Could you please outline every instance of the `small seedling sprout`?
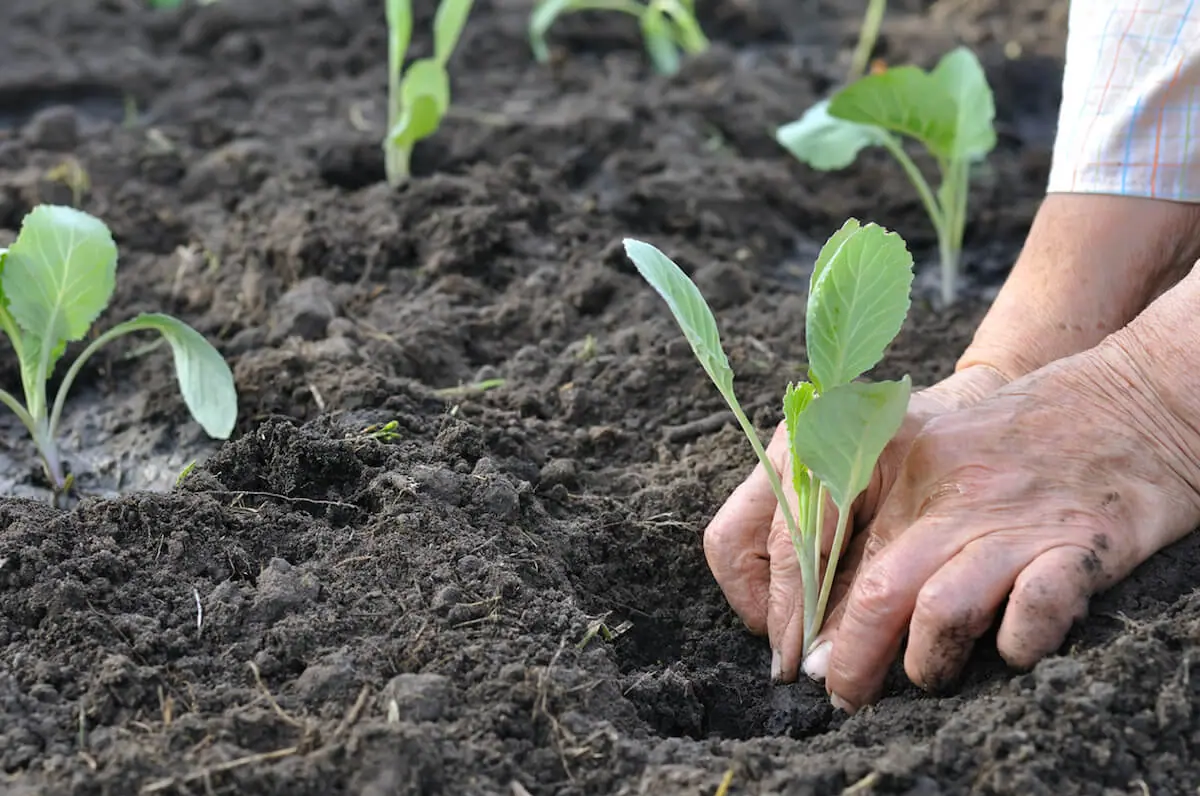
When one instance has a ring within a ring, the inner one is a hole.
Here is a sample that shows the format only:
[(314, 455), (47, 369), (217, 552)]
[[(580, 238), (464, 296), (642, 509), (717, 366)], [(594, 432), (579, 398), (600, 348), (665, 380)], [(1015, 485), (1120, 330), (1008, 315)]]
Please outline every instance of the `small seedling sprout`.
[(852, 57), (849, 80), (853, 81), (863, 76), (868, 68), (871, 54), (876, 44), (887, 5), (887, 0), (869, 0), (867, 9), (861, 26), (857, 44)]
[[(994, 98), (978, 59), (967, 48), (958, 48), (944, 56), (931, 72), (912, 66), (897, 67), (863, 77), (808, 110), (800, 119), (782, 127), (775, 134), (779, 143), (811, 168), (826, 171), (848, 167), (866, 146), (881, 146), (893, 155), (915, 187), (937, 233), (941, 270), (941, 293), (944, 305), (953, 304), (966, 219), (970, 165), (983, 159), (996, 145)], [(908, 136), (922, 144), (936, 162), (942, 179), (935, 193), (906, 151), (900, 136)]]
[[(676, 264), (653, 245), (627, 238), (624, 248), (639, 272), (665, 300), (700, 363), (732, 411), (766, 473), (785, 518), (801, 570), (804, 594), (804, 643), (806, 653), (821, 628), (855, 500), (867, 487), (880, 454), (899, 428), (907, 411), (911, 385), (908, 375), (897, 381), (865, 382), (855, 381), (878, 363), (903, 324), (909, 309), (913, 261), (901, 237), (874, 224), (861, 225), (852, 218), (821, 248), (810, 281), (806, 319), (808, 381), (788, 385), (782, 405), (792, 464), (792, 486), (797, 496), (797, 509), (793, 513), (780, 474), (768, 458), (757, 432), (738, 401), (733, 386), (734, 375), (722, 347), (716, 320), (698, 288)], [(831, 502), (837, 513), (831, 552), (824, 572), (819, 572), (827, 506)]]
[(85, 363), (103, 346), (121, 336), (138, 331), (156, 331), (171, 345), (178, 383), (189, 412), (212, 438), (228, 439), (236, 423), (237, 397), (232, 373), (223, 358), (201, 334), (172, 316), (155, 313), (143, 314), (115, 326), (92, 339), (66, 371), (52, 404), (48, 401), (47, 384), (68, 343), (88, 338), (96, 318), (107, 307), (115, 288), (117, 248), (107, 227), (97, 218), (70, 207), (43, 205), (34, 208), (24, 219), (17, 238), (7, 250), (0, 249), (0, 330), (9, 340), (19, 360), (25, 404), (8, 392), (0, 389), (0, 401), (17, 416), (33, 438), (52, 486), (61, 493), (70, 483), (56, 439), (66, 397)]
[(550, 58), (546, 35), (557, 19), (564, 14), (588, 11), (609, 11), (625, 13), (638, 19), (646, 49), (657, 71), (665, 75), (674, 75), (679, 70), (683, 53), (694, 56), (705, 51), (709, 43), (696, 18), (694, 0), (649, 0), (643, 3), (636, 0), (541, 0), (534, 8), (529, 21), (529, 37), (531, 48), (537, 61), (545, 64)]
[(432, 57), (414, 60), (405, 70), (404, 64), (413, 31), (412, 0), (385, 0), (388, 31), (388, 77), (387, 130), (383, 142), (386, 176), (389, 183), (396, 187), (410, 178), (412, 150), (417, 142), (434, 135), (450, 106), (450, 83), (447, 64), (457, 45), (473, 4), (473, 0), (442, 0), (436, 12), (433, 24), (434, 40), (434, 53)]

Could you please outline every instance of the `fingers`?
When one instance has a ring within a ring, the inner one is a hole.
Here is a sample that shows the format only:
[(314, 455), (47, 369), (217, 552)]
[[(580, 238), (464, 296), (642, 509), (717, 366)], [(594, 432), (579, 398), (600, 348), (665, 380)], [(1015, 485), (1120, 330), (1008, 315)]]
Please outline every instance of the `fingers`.
[(778, 509), (771, 524), (767, 546), (770, 559), (769, 574), (770, 579), (767, 612), (768, 635), (772, 650), (772, 679), (777, 682), (793, 682), (798, 676), (803, 643), (803, 581), (794, 545), (782, 511)]
[(845, 600), (861, 562), (869, 534), (863, 533), (850, 537), (841, 558), (830, 592), (824, 623), (814, 642), (812, 650), (802, 663), (802, 670), (812, 681), (823, 682), (826, 678), (831, 655), (832, 641), (843, 618), (845, 607)]
[(961, 538), (940, 518), (928, 517), (905, 529), (901, 517), (899, 526), (894, 526), (882, 518), (875, 531), (864, 545), (864, 560), (847, 596), (830, 654), (826, 685), (836, 706), (852, 711), (874, 700), (880, 692), (890, 664), (897, 657), (921, 588), (957, 551)]
[(937, 571), (919, 590), (910, 626), (904, 662), (906, 673), (912, 682), (925, 689), (935, 691), (948, 687), (958, 676), (967, 662), (976, 640), (991, 627), (999, 607), (1010, 593), (1017, 575), (1041, 551), (1026, 544), (1014, 545), (1011, 537), (1001, 535), (983, 537), (968, 545)]
[[(737, 487), (706, 528), (704, 536), (704, 549), (707, 562), (718, 584), (733, 609), (752, 632), (762, 634), (768, 631), (767, 618), (771, 572), (771, 561), (768, 551), (768, 539), (778, 504), (766, 472), (760, 462), (745, 481)], [(787, 456), (786, 434), (781, 423), (767, 449), (768, 458), (781, 470)]]
[(1023, 669), (1030, 668), (1042, 658), (1056, 651), (1062, 644), (1074, 623), (1086, 615), (1089, 597), (1103, 584), (1103, 566), (1096, 551), (1071, 545), (1054, 548), (1040, 555), (1024, 569), (1016, 579), (997, 638), (997, 645), (1001, 655), (1010, 666)]

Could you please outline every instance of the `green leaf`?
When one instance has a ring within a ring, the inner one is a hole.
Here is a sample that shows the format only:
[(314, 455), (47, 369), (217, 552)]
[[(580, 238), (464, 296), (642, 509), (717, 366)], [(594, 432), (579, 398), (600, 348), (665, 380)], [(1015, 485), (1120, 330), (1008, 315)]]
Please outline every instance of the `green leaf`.
[(940, 80), (916, 67), (904, 66), (889, 69), (883, 73), (866, 76), (839, 91), (830, 101), (828, 113), (835, 118), (864, 125), (869, 125), (917, 139), (935, 156), (943, 159), (952, 157), (955, 141), (955, 132), (958, 116), (956, 103)]
[(844, 243), (858, 233), (861, 228), (861, 224), (857, 219), (849, 218), (844, 223), (842, 227), (830, 237), (820, 251), (814, 265), (813, 273), (810, 278), (810, 294), (820, 277), (829, 263), (841, 248)]
[(727, 400), (732, 400), (733, 373), (722, 347), (715, 318), (698, 288), (678, 266), (657, 248), (647, 243), (625, 238), (624, 245), (627, 255), (642, 276), (664, 299), (702, 366)]
[(816, 398), (799, 417), (791, 442), (792, 449), (800, 459), (826, 486), (839, 510), (846, 511), (857, 497), (868, 485), (879, 456), (900, 428), (906, 414), (911, 390), (911, 381), (906, 375), (902, 380), (871, 383), (861, 382), (837, 386)]
[(411, 40), (413, 25), (413, 18), (411, 4), (411, 0), (386, 0), (385, 10), (389, 37), (389, 79), (396, 79), (401, 73), (405, 56)]
[(549, 60), (549, 51), (546, 41), (546, 34), (559, 16), (571, 7), (573, 0), (542, 0), (534, 9), (530, 17), (529, 34), (530, 45), (536, 60), (540, 63), (544, 63)]
[(104, 334), (108, 340), (133, 332), (146, 330), (159, 332), (172, 348), (177, 378), (182, 396), (193, 417), (210, 437), (228, 440), (236, 424), (238, 409), (238, 400), (232, 372), (220, 354), (203, 335), (178, 319), (165, 314), (151, 313), (140, 315), (114, 327)]
[(679, 0), (657, 0), (657, 4), (672, 24), (673, 38), (677, 45), (687, 53), (694, 55), (704, 52), (707, 48), (709, 43), (695, 16), (694, 9), (690, 3)]
[(26, 351), (39, 351), (37, 362), (45, 364), (47, 375), (68, 341), (81, 340), (110, 301), (115, 285), (117, 249), (109, 230), (99, 219), (70, 207), (39, 205), (26, 216), (16, 240), (8, 250), (0, 282), (11, 314), (32, 344)]
[(411, 147), (414, 143), (431, 135), (437, 130), (450, 101), (449, 77), (444, 66), (432, 59), (420, 59), (411, 64), (404, 76), (400, 91), (403, 111), (394, 127), (389, 132), (389, 138), (394, 145)]
[(458, 42), (471, 10), (474, 0), (442, 0), (435, 15), (434, 22), (435, 51), (433, 58), (444, 66), (449, 60)]
[[(798, 431), (801, 416), (814, 399), (816, 392), (814, 385), (808, 382), (802, 382), (798, 385), (789, 383), (784, 396), (784, 416), (786, 432), (789, 439), (794, 439)], [(798, 514), (802, 517), (807, 516), (810, 486), (807, 468), (800, 461), (792, 460), (792, 473), (793, 487), (798, 499)]]
[(981, 64), (972, 51), (964, 47), (959, 47), (944, 56), (931, 74), (946, 93), (954, 99), (957, 112), (952, 157), (957, 160), (978, 160), (994, 149), (997, 141), (994, 125), (995, 110), (993, 95)]
[(863, 148), (880, 144), (887, 133), (881, 129), (836, 118), (829, 113), (829, 100), (820, 102), (808, 109), (801, 118), (779, 128), (776, 133), (776, 141), (799, 160), (812, 168), (823, 171), (837, 170), (850, 166)]
[(674, 40), (671, 21), (658, 6), (652, 6), (647, 8), (640, 18), (640, 24), (646, 48), (657, 71), (664, 75), (673, 75), (678, 72), (681, 60), (679, 52)]
[[(843, 236), (835, 233), (826, 244), (817, 260), (827, 261), (811, 288), (807, 303), (806, 334), (810, 378), (821, 394), (852, 381), (877, 364), (902, 326), (910, 305), (913, 259), (901, 238), (872, 223)], [(826, 251), (835, 246), (832, 255), (825, 257)]]

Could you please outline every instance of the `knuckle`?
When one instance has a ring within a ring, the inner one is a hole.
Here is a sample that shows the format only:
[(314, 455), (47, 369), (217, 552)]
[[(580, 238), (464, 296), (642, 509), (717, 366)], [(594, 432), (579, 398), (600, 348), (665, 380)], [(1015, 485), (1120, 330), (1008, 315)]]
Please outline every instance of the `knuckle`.
[(914, 623), (920, 623), (927, 626), (938, 635), (956, 635), (960, 633), (970, 633), (979, 623), (979, 611), (974, 605), (962, 599), (961, 594), (948, 586), (935, 582), (928, 582), (918, 594), (914, 610)]
[(895, 579), (885, 567), (873, 566), (863, 572), (853, 586), (851, 599), (847, 605), (847, 613), (856, 619), (870, 621), (889, 614), (894, 610), (898, 600), (898, 591)]

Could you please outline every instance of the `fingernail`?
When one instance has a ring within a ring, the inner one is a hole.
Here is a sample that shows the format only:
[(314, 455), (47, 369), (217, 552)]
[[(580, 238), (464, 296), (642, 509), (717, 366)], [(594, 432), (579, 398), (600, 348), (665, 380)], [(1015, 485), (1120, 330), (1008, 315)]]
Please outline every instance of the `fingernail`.
[(805, 659), (802, 666), (804, 672), (811, 679), (817, 682), (825, 681), (831, 655), (832, 643), (828, 639), (818, 644)]
[(830, 695), (830, 699), (832, 706), (836, 709), (852, 714), (855, 712), (853, 706), (835, 693)]
[(771, 673), (771, 680), (774, 682), (780, 682), (782, 675), (782, 654), (777, 650), (773, 650), (772, 654)]

